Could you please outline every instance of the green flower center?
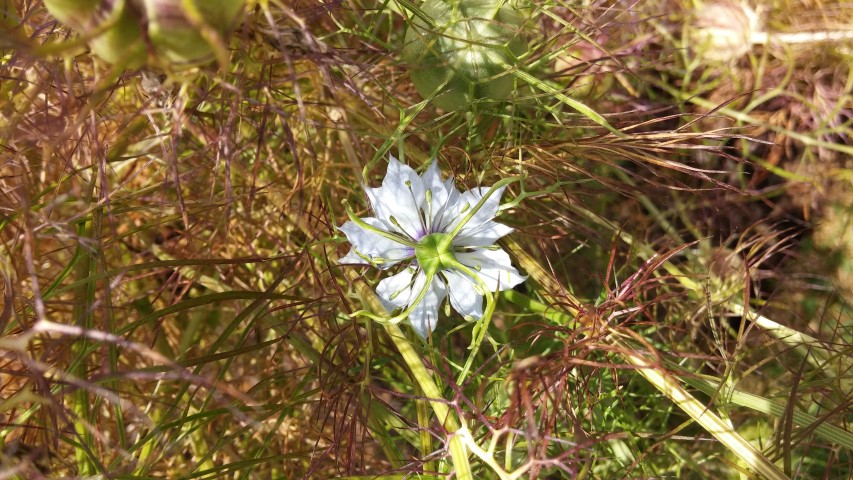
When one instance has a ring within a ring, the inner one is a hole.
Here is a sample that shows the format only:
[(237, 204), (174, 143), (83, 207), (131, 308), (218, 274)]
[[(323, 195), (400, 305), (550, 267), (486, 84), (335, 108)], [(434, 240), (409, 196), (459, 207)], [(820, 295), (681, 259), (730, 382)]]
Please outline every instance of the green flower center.
[(448, 268), (456, 264), (451, 245), (453, 238), (450, 234), (444, 233), (434, 233), (424, 237), (420, 240), (415, 248), (415, 255), (419, 265), (427, 275), (432, 275), (440, 271)]

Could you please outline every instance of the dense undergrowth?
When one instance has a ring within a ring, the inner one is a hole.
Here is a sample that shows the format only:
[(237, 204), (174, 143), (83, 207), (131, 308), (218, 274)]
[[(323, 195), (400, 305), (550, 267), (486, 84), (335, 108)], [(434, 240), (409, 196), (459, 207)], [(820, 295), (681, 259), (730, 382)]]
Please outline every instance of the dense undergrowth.
[[(252, 2), (214, 62), (194, 68), (174, 68), (149, 58), (147, 67), (127, 69), (98, 60), (75, 31), (56, 22), (39, 1), (7, 2), (0, 39), (0, 407), (1, 477), (214, 478), (410, 478), (465, 477), (465, 459), (476, 478), (847, 478), (853, 473), (853, 359), (853, 43), (850, 39), (853, 6), (844, 2), (767, 1), (752, 24), (733, 2), (708, 15), (691, 2), (545, 2), (526, 4), (513, 28), (526, 40), (505, 99), (477, 99), (459, 111), (416, 92), (402, 45), (422, 9), (410, 2)], [(392, 154), (421, 172), (434, 160), (462, 191), (511, 178), (498, 221), (516, 230), (499, 242), (528, 281), (496, 295), (496, 311), (487, 322), (472, 322), (445, 308), (429, 342), (421, 340), (405, 322), (393, 327), (356, 312), (386, 315), (372, 291), (385, 272), (337, 262), (350, 249), (338, 227), (348, 220), (345, 204), (364, 217), (370, 208), (362, 186), (379, 186)]]

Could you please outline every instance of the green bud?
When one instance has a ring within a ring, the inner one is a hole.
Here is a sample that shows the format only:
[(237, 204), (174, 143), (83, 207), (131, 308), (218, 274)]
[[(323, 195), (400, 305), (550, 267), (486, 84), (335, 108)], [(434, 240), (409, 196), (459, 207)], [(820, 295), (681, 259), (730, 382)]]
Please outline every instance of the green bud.
[(406, 290), (405, 289), (401, 289), (394, 292), (390, 295), (389, 300), (393, 301), (394, 300), (402, 293)]
[(393, 225), (399, 229), (400, 231), (405, 232), (405, 230), (401, 225), (397, 219), (392, 215), (390, 217), (389, 215), (389, 220), (392, 224)]

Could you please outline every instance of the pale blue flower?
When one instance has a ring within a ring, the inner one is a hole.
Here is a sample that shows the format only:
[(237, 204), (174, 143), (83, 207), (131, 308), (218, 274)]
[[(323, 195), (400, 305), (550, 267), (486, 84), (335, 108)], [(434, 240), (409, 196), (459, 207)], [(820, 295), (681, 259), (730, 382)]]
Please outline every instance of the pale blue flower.
[(512, 232), (511, 228), (494, 221), (504, 188), (478, 188), (461, 193), (455, 188), (452, 177), (442, 181), (435, 161), (422, 175), (391, 157), (386, 175), (380, 188), (364, 188), (376, 217), (357, 218), (351, 214), (351, 220), (340, 228), (352, 245), (352, 250), (339, 261), (348, 264), (371, 264), (383, 270), (398, 266), (399, 272), (380, 281), (375, 291), (389, 311), (403, 309), (415, 331), (424, 338), (435, 328), (441, 304), (449, 297), (450, 306), (470, 321), (483, 317), (483, 293), (510, 289), (525, 280), (512, 265), (508, 254), (494, 242)]

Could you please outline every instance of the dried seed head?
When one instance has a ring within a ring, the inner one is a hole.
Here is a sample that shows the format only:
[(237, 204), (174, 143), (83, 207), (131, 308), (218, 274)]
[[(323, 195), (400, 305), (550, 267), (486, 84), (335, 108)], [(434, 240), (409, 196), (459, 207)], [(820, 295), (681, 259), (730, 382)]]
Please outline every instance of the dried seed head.
[(692, 23), (689, 28), (689, 36), (693, 51), (705, 61), (717, 63), (725, 63), (736, 60), (751, 50), (752, 46), (752, 37), (760, 28), (758, 15), (751, 7), (739, 2), (724, 0), (703, 5), (694, 12)]
[(720, 247), (716, 249), (700, 248), (700, 263), (706, 266), (709, 276), (710, 297), (713, 302), (719, 302), (727, 300), (742, 293), (747, 286), (747, 274), (755, 273), (748, 270), (748, 266), (739, 252), (726, 247)]

